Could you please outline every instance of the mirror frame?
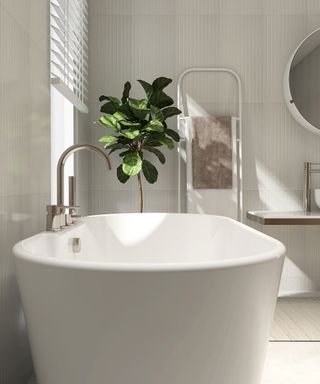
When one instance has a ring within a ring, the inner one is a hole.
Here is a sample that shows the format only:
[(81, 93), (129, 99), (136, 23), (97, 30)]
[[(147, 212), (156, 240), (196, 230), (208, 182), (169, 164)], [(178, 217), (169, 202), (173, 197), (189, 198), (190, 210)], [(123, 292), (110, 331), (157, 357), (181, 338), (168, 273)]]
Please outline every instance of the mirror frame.
[(290, 71), (293, 60), (297, 52), (306, 40), (310, 38), (314, 34), (320, 31), (320, 28), (318, 28), (305, 37), (296, 48), (290, 57), (284, 73), (284, 79), (283, 83), (284, 89), (284, 95), (286, 104), (290, 112), (297, 122), (305, 128), (314, 133), (320, 135), (320, 127), (318, 128), (309, 122), (300, 112), (294, 103), (292, 97), (290, 86)]

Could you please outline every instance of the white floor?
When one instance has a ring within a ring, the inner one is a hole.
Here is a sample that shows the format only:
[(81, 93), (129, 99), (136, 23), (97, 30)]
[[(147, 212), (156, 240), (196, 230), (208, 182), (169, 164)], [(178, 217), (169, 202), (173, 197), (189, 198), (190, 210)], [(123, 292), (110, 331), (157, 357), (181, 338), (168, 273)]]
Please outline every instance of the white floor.
[(266, 365), (265, 367), (263, 379), (261, 384), (320, 384), (320, 342), (270, 342)]

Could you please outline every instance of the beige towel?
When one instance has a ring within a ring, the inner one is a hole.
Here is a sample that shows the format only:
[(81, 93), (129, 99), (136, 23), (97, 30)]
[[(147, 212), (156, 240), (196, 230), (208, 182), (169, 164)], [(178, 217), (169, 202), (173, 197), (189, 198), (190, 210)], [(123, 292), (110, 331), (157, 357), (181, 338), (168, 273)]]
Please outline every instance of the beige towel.
[(221, 117), (206, 116), (202, 117), (192, 117), (193, 136), (192, 143), (192, 157), (193, 189), (228, 189), (232, 188), (232, 140), (231, 117)]

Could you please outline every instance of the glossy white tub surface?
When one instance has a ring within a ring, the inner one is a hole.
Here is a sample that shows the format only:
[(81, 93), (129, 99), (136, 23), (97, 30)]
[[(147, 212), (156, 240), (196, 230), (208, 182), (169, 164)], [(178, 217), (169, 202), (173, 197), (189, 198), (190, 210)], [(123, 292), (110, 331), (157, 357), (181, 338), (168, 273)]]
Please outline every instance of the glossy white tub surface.
[[(280, 242), (235, 221), (224, 217), (186, 214), (121, 214), (89, 216), (81, 223), (57, 233), (44, 232), (18, 243), (14, 248), (17, 276), (27, 323), (38, 384), (259, 384), (263, 368), (268, 339), (273, 316), (285, 252), (285, 248)], [(81, 253), (73, 253), (71, 244), (73, 238), (81, 238)]]

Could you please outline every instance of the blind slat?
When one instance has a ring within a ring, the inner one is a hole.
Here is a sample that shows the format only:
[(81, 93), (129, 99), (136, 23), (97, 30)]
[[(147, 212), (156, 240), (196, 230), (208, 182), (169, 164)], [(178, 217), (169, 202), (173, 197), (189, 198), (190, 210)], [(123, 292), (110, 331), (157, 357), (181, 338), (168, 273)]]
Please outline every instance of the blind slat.
[(51, 11), (51, 16), (61, 25), (63, 30), (65, 30), (65, 26), (69, 26), (70, 32), (74, 34), (75, 38), (77, 38), (77, 33), (78, 33), (82, 34), (84, 39), (87, 39), (88, 31), (85, 20), (83, 20), (81, 24), (81, 28), (79, 28), (80, 22), (79, 24), (79, 19), (81, 19), (81, 16), (76, 17), (73, 12), (70, 12), (68, 17), (65, 16), (58, 7), (54, 5), (52, 10)]
[[(81, 52), (81, 46), (82, 42), (85, 45), (86, 49), (88, 48), (87, 43), (87, 34), (84, 38), (82, 34), (76, 35), (76, 34), (73, 29), (72, 24), (64, 23), (55, 15), (51, 14), (51, 16), (54, 22), (51, 22), (51, 29), (54, 29), (57, 34), (57, 29), (60, 33), (59, 36), (63, 42), (68, 41), (70, 45), (74, 47), (76, 50)], [(70, 37), (70, 32), (73, 35), (71, 36)], [(55, 22), (56, 25), (54, 25)]]
[[(57, 35), (58, 35), (56, 39), (53, 35), (51, 41), (51, 45), (53, 48), (56, 47), (56, 50), (60, 52), (60, 54), (67, 58), (69, 57), (69, 59), (73, 61), (73, 57), (80, 53), (75, 51), (72, 46), (71, 49), (70, 47), (71, 53), (66, 50), (65, 45), (63, 39), (59, 34), (59, 31), (56, 31)], [(83, 64), (84, 68), (87, 68), (88, 64), (88, 57), (87, 52), (84, 52), (84, 56), (85, 60), (84, 59)]]
[(66, 65), (63, 57), (59, 52), (52, 50), (51, 49), (52, 59), (52, 63), (57, 63), (62, 67), (60, 68), (65, 68), (63, 72), (65, 75), (72, 74), (73, 74), (76, 79), (80, 82), (80, 81), (84, 83), (85, 84), (88, 82), (86, 78), (82, 78), (83, 73), (80, 68), (73, 66), (72, 68), (70, 65)]

